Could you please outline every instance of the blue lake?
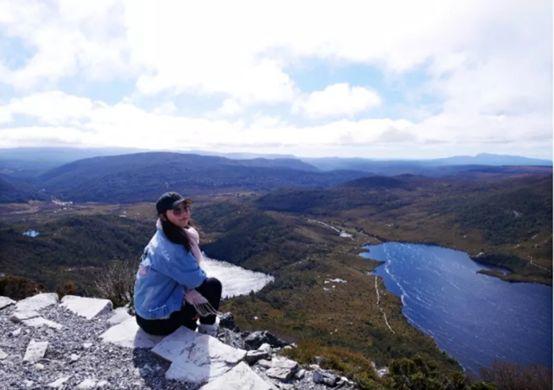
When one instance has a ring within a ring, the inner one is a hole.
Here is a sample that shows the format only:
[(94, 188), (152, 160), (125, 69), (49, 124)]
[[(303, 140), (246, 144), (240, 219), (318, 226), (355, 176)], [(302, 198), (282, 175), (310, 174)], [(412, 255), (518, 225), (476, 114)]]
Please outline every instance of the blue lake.
[(368, 252), (362, 253), (363, 257), (384, 261), (383, 265), (376, 268), (375, 274), (383, 277), (386, 288), (402, 299), (404, 316), (414, 325), (434, 338), (439, 346), (468, 370), (477, 374), (480, 367), (489, 366), (495, 359), (526, 364), (540, 364), (552, 367), (552, 287), (533, 283), (510, 283), (476, 272), (486, 267), (471, 260), (466, 252), (436, 246), (390, 242), (384, 244), (365, 246)]

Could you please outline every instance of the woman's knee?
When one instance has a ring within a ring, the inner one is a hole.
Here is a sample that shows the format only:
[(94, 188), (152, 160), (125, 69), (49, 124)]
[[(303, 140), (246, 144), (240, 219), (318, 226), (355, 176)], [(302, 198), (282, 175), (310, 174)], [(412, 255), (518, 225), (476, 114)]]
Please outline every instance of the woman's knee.
[(221, 293), (222, 289), (222, 284), (219, 279), (212, 277), (208, 277), (205, 282), (209, 288), (220, 293)]

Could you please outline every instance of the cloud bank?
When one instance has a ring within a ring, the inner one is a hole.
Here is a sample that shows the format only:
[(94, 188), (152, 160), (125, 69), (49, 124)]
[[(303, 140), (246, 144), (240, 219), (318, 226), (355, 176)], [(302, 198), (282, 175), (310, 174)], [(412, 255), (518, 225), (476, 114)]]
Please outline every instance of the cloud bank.
[(433, 157), (462, 153), (497, 152), (552, 158), (552, 4), (546, 0), (523, 3), (516, 1), (392, 1), (381, 4), (348, 1), (334, 2), (262, 2), (103, 1), (87, 2), (59, 1), (0, 2), (0, 147), (57, 145), (106, 146), (288, 153), (310, 156)]

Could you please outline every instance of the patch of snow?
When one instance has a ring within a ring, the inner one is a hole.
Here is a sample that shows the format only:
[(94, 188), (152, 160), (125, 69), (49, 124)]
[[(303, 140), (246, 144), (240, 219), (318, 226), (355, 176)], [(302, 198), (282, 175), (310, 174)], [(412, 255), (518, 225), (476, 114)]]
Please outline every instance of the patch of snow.
[(346, 284), (348, 282), (345, 280), (340, 278), (337, 278), (333, 279), (327, 279), (323, 282), (326, 284), (331, 283), (342, 283)]
[(227, 262), (208, 258), (204, 255), (204, 261), (202, 261), (201, 266), (208, 276), (217, 278), (221, 281), (223, 286), (222, 297), (227, 298), (240, 295), (248, 295), (251, 291), (256, 292), (260, 290), (267, 284), (274, 281), (274, 277), (260, 272), (256, 272), (231, 264)]
[(38, 237), (40, 233), (39, 232), (35, 230), (30, 229), (22, 233), (25, 236), (33, 238)]

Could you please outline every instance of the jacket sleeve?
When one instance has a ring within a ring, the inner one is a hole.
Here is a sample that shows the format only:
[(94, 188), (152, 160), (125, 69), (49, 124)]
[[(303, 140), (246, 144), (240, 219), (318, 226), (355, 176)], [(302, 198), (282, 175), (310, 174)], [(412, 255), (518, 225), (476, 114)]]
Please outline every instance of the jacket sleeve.
[(183, 255), (173, 256), (166, 250), (162, 250), (155, 251), (157, 252), (153, 257), (152, 267), (160, 273), (174, 280), (188, 289), (195, 288), (202, 284), (206, 278), (206, 274), (199, 266), (192, 254), (183, 250)]

